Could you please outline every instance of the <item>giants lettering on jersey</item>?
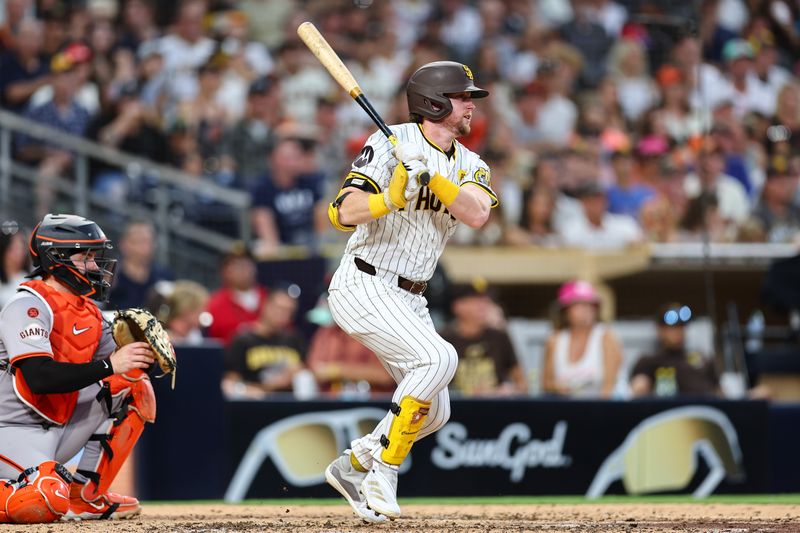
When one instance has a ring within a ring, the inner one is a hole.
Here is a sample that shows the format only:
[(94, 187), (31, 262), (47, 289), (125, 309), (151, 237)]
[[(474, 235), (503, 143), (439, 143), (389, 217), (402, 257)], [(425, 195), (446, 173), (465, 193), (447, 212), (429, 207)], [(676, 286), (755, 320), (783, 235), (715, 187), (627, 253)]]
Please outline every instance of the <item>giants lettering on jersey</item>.
[(39, 338), (49, 338), (49, 331), (46, 329), (36, 324), (30, 324), (23, 329), (20, 333), (20, 339)]

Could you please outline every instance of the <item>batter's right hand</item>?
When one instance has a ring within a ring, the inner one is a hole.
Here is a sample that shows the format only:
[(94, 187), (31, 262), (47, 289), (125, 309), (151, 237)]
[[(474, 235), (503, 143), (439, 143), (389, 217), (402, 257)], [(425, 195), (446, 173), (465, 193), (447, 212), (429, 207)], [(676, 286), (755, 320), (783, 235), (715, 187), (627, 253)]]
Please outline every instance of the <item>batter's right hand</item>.
[(403, 164), (408, 173), (408, 180), (404, 192), (404, 196), (406, 203), (410, 202), (418, 196), (421, 188), (419, 177), (423, 172), (428, 172), (427, 166), (419, 161), (413, 160)]
[(398, 143), (393, 149), (392, 153), (398, 160), (405, 163), (411, 161), (420, 161), (423, 163), (427, 163), (427, 158), (423, 153), (420, 147), (413, 143), (409, 142)]
[(144, 342), (133, 342), (117, 349), (109, 358), (114, 374), (122, 374), (134, 369), (146, 369), (155, 362), (154, 355), (149, 345)]

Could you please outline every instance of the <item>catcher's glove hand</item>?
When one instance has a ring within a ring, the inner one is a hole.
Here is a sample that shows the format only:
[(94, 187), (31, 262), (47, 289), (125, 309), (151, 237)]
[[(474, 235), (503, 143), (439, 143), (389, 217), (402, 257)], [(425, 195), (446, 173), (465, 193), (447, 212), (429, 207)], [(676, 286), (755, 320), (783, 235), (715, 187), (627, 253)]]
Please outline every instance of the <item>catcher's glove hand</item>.
[(145, 342), (149, 344), (161, 369), (164, 373), (158, 378), (172, 372), (172, 386), (174, 390), (177, 362), (174, 349), (167, 333), (157, 319), (149, 311), (139, 308), (133, 308), (117, 312), (113, 322), (112, 335), (117, 345), (122, 346), (134, 342)]

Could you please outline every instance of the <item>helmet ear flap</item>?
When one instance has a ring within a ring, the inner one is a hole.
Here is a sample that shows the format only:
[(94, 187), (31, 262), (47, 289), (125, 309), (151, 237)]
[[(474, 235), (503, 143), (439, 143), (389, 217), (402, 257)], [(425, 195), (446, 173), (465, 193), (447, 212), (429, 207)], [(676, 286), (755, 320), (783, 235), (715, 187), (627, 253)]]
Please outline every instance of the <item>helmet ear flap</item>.
[(34, 267), (38, 267), (41, 265), (41, 261), (37, 246), (36, 236), (39, 228), (39, 224), (38, 223), (31, 233), (28, 246), (31, 257), (32, 263)]

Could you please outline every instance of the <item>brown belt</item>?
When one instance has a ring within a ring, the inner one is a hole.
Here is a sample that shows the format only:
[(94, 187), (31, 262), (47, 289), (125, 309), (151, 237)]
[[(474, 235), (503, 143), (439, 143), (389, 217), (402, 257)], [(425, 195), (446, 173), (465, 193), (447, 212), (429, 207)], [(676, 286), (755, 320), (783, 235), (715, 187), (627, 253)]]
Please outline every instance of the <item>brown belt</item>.
[[(399, 287), (413, 294), (422, 295), (425, 291), (427, 287), (427, 282), (413, 281), (405, 278), (401, 276), (397, 276), (398, 284)], [(375, 267), (359, 258), (357, 256), (354, 260), (355, 264), (359, 270), (371, 276), (375, 276), (377, 272)]]

